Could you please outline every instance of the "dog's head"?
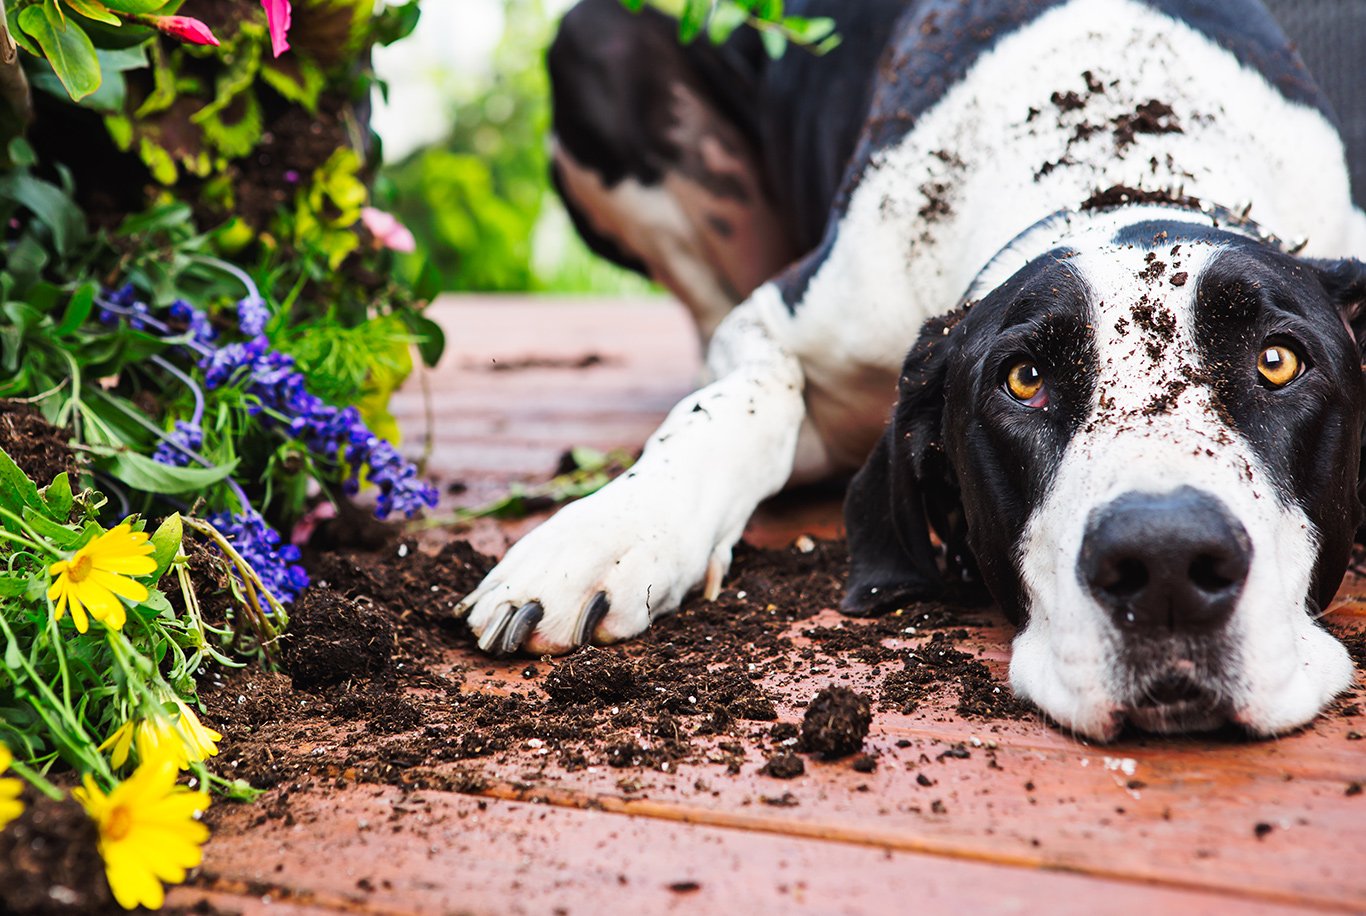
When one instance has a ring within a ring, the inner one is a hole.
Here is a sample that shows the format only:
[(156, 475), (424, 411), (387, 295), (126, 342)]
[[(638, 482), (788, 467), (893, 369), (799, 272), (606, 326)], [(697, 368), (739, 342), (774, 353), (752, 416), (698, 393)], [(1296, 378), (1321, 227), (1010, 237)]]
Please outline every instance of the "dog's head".
[[(1260, 736), (1282, 732), (1311, 720), (1353, 677), (1345, 648), (1316, 622), (1342, 579), (1362, 513), (1358, 484), (1365, 391), (1355, 325), (1366, 308), (1366, 264), (1304, 261), (1253, 238), (1182, 220), (1148, 219), (1123, 228), (1082, 232), (1032, 260), (968, 308), (927, 327), (905, 363), (894, 421), (852, 486), (845, 507), (853, 565), (845, 610), (865, 614), (942, 592), (946, 579), (979, 577), (1018, 627), (1010, 670), (1013, 688), (1064, 726), (1101, 740), (1114, 737), (1127, 720), (1150, 731), (1185, 731), (1233, 722)], [(931, 525), (945, 548), (932, 548)]]

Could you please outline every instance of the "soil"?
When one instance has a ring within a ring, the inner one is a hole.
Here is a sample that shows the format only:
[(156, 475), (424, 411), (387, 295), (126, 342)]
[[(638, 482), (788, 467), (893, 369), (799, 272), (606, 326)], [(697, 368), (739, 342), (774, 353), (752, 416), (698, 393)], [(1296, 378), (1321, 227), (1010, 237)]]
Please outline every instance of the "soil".
[(872, 716), (870, 699), (848, 688), (835, 687), (823, 690), (813, 699), (804, 717), (801, 733), (801, 746), (805, 751), (831, 759), (847, 756), (861, 749), (870, 727)]
[(59, 473), (69, 473), (75, 488), (77, 471), (74, 454), (67, 444), (68, 436), (51, 426), (34, 406), (11, 400), (0, 400), (0, 441), (5, 451), (23, 471), (41, 487), (48, 485)]
[[(851, 656), (915, 666), (918, 650), (886, 644), (906, 641), (906, 617), (861, 620), (825, 627), (801, 623), (838, 602), (847, 558), (842, 542), (813, 542), (808, 552), (737, 547), (728, 586), (715, 602), (693, 601), (629, 644), (583, 650), (558, 660), (471, 663), (467, 629), (450, 615), (457, 601), (480, 581), (494, 561), (455, 541), (433, 557), (402, 541), (379, 552), (344, 550), (320, 556), (313, 589), (293, 607), (278, 674), (254, 668), (216, 672), (201, 686), (207, 720), (226, 735), (219, 761), (259, 788), (357, 780), (480, 792), (491, 778), (480, 764), (516, 761), (530, 785), (556, 768), (571, 772), (592, 766), (672, 772), (681, 763), (712, 763), (736, 773), (754, 757), (768, 760), (763, 772), (776, 778), (797, 778), (806, 770), (798, 751), (822, 758), (859, 752), (871, 721), (872, 700), (841, 687), (813, 699), (819, 681), (808, 676)], [(980, 661), (957, 649), (955, 657), (917, 687), (921, 700), (940, 690), (979, 717), (1030, 715)], [(962, 623), (965, 611), (926, 605), (912, 616), (921, 631)], [(779, 707), (808, 707), (805, 725), (777, 721)], [(932, 636), (928, 644), (945, 645), (968, 632), (960, 628)], [(860, 758), (862, 772), (877, 764)]]
[(0, 912), (8, 914), (83, 914), (116, 911), (103, 868), (94, 867), (99, 861), (97, 827), (77, 802), (68, 798), (59, 802), (50, 800), (27, 786), (22, 797), (25, 807), (21, 816), (0, 831)]

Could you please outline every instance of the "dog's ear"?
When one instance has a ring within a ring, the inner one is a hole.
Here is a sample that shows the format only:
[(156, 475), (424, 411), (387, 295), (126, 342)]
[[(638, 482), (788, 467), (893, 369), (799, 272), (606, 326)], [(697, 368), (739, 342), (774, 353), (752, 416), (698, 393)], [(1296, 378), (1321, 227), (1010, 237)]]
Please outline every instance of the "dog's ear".
[(1366, 351), (1366, 262), (1353, 258), (1332, 261), (1311, 261), (1330, 300), (1336, 304), (1343, 319), (1355, 336), (1360, 350)]
[(961, 516), (957, 487), (943, 449), (943, 419), (945, 403), (945, 378), (950, 362), (961, 345), (961, 311), (944, 318), (928, 322), (904, 363), (893, 419), (865, 464), (851, 482), (843, 507), (852, 567), (841, 610), (850, 615), (865, 616), (892, 610), (909, 602), (942, 595), (947, 581), (929, 534), (932, 522), (946, 542), (956, 538)]

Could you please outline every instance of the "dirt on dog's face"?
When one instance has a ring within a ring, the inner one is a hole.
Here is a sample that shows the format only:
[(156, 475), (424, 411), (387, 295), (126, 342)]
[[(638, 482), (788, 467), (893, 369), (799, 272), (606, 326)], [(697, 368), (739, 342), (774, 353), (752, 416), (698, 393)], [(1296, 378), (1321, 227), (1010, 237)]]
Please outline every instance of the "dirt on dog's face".
[[(1232, 722), (1259, 736), (1282, 732), (1307, 722), (1352, 681), (1352, 665), (1344, 647), (1315, 621), (1339, 585), (1362, 512), (1357, 488), (1364, 400), (1359, 351), (1349, 327), (1366, 279), (1360, 263), (1311, 264), (1241, 235), (1160, 219), (1074, 238), (1031, 262), (977, 303), (955, 325), (932, 329), (909, 358), (894, 424), (852, 489), (847, 509), (854, 568), (847, 608), (857, 612), (923, 592), (934, 571), (916, 551), (926, 514), (946, 544), (951, 565), (977, 570), (994, 597), (1019, 625), (1011, 665), (1012, 686), (1066, 728), (1104, 741), (1128, 723), (1157, 732), (1189, 731)], [(901, 548), (901, 573), (894, 573), (886, 544)]]

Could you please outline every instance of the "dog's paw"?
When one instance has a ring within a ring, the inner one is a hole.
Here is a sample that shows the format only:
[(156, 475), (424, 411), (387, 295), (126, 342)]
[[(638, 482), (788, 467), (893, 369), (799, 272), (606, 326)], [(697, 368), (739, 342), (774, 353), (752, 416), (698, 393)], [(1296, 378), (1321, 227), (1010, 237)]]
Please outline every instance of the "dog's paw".
[(633, 481), (621, 480), (600, 492), (570, 505), (519, 541), (476, 589), (457, 606), (456, 615), (464, 615), (482, 650), (501, 657), (523, 650), (533, 655), (565, 653), (587, 643), (612, 643), (641, 633), (658, 616), (675, 610), (688, 592), (706, 580), (708, 597), (713, 597), (730, 562), (730, 540), (723, 545), (698, 537), (696, 519), (688, 519), (684, 504), (678, 499), (644, 499)]

